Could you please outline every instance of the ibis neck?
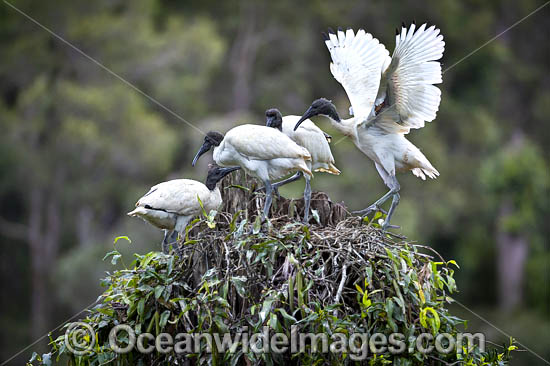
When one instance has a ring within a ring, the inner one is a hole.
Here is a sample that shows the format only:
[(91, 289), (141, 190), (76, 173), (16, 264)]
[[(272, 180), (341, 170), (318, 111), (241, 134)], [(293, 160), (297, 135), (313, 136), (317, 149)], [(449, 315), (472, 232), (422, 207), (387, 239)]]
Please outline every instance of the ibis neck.
[(324, 116), (331, 121), (332, 126), (345, 135), (351, 137), (355, 136), (355, 119), (354, 117), (347, 119), (340, 119), (340, 121), (339, 122), (328, 116)]
[(217, 182), (212, 185), (210, 184), (206, 184), (206, 185), (210, 192), (216, 193), (217, 191), (219, 194), (220, 190), (219, 188), (220, 182)]

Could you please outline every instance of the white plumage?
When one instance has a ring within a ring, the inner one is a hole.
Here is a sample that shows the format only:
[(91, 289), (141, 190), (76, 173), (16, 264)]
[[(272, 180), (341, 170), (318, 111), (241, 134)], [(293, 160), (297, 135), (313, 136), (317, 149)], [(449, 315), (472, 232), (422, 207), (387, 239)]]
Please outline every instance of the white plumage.
[(278, 130), (264, 126), (245, 124), (233, 128), (224, 136), (216, 132), (208, 132), (203, 143), (193, 161), (193, 166), (200, 156), (214, 146), (213, 159), (219, 166), (239, 166), (248, 174), (261, 180), (266, 185), (266, 202), (264, 206), (264, 217), (267, 217), (272, 199), (271, 195), (272, 191), (271, 181), (298, 171), (302, 172), (307, 180), (313, 176), (306, 162), (312, 160), (309, 152), (304, 148), (298, 145), (287, 136)]
[[(297, 144), (307, 150), (311, 156), (311, 160), (306, 161), (310, 170), (319, 171), (339, 175), (340, 171), (336, 168), (334, 158), (332, 154), (328, 139), (331, 137), (326, 134), (310, 120), (303, 121), (298, 129), (294, 131), (294, 128), (301, 117), (292, 115), (283, 117), (278, 109), (273, 108), (266, 111), (266, 125), (279, 130), (289, 137)], [(311, 188), (309, 179), (306, 179), (306, 183), (304, 191), (304, 198), (305, 204), (303, 221), (307, 224), (309, 217), (309, 213), (311, 198)], [(288, 183), (298, 180), (303, 175), (301, 171), (291, 177), (273, 185), (276, 188)]]
[(359, 212), (369, 214), (389, 198), (394, 197), (384, 228), (388, 226), (394, 209), (399, 201), (399, 184), (395, 177), (396, 172), (411, 170), (414, 175), (421, 178), (436, 178), (439, 174), (421, 151), (404, 137), (411, 129), (424, 127), (425, 121), (434, 121), (440, 103), (441, 91), (432, 84), (442, 83), (441, 66), (437, 60), (441, 58), (444, 50), (443, 37), (435, 26), (427, 28), (425, 23), (417, 29), (413, 23), (408, 30), (404, 26), (396, 36), (396, 45), (392, 58), (382, 44), (370, 34), (360, 29), (356, 34), (350, 29), (325, 36), (325, 42), (330, 52), (332, 60), (330, 68), (333, 75), (343, 86), (350, 100), (353, 117), (345, 120), (340, 119), (333, 104), (325, 99), (316, 99), (297, 124), (306, 119), (319, 114), (327, 116), (335, 127), (351, 138), (357, 147), (374, 162), (377, 170), (391, 191), (368, 208)]
[(142, 197), (138, 201), (134, 210), (128, 213), (129, 216), (138, 217), (161, 229), (165, 230), (165, 237), (163, 243), (163, 250), (166, 251), (167, 240), (172, 232), (184, 233), (186, 227), (192, 218), (201, 214), (202, 210), (199, 199), (207, 213), (218, 208), (222, 202), (221, 194), (217, 182), (236, 168), (221, 168), (213, 165), (209, 170), (206, 185), (198, 181), (187, 179), (177, 179), (163, 182), (154, 186)]
[(311, 160), (306, 161), (310, 170), (324, 172), (332, 174), (339, 175), (341, 171), (334, 165), (335, 161), (331, 151), (330, 145), (326, 134), (316, 125), (309, 119), (302, 122), (296, 132), (294, 129), (301, 116), (289, 115), (282, 117), (281, 113), (276, 109), (270, 109), (266, 111), (267, 120), (266, 126), (276, 128), (292, 139), (298, 145), (305, 148), (311, 156)]

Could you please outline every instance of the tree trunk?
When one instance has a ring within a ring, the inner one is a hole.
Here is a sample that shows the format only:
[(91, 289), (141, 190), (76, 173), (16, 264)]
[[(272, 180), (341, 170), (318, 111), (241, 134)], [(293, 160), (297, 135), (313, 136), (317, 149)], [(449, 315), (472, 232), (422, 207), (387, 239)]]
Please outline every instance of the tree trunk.
[(30, 198), (30, 204), (29, 229), (28, 240), (30, 249), (31, 263), (32, 296), (31, 301), (31, 326), (30, 328), (32, 340), (39, 338), (46, 332), (48, 315), (49, 311), (46, 300), (47, 292), (47, 276), (45, 262), (46, 261), (44, 247), (41, 242), (41, 223), (43, 219), (43, 205), (44, 195), (39, 188), (35, 188), (31, 191)]
[(51, 302), (49, 294), (49, 282), (51, 271), (54, 266), (59, 247), (61, 222), (59, 209), (58, 190), (61, 185), (62, 172), (58, 170), (55, 175), (52, 190), (48, 192), (42, 188), (35, 187), (31, 189), (29, 209), (28, 241), (30, 250), (32, 291), (31, 302), (31, 325), (30, 330), (33, 341), (41, 337), (47, 333), (52, 325), (49, 321), (51, 313)]
[[(502, 310), (509, 311), (520, 305), (522, 299), (525, 264), (528, 252), (528, 242), (524, 235), (514, 235), (507, 232), (502, 227), (498, 227), (497, 232), (497, 260), (498, 282), (499, 305)], [(513, 205), (509, 202), (503, 202), (499, 215), (500, 218), (506, 217), (513, 214)]]
[(233, 93), (233, 110), (248, 110), (251, 103), (251, 79), (253, 71), (253, 66), (257, 56), (258, 48), (260, 44), (260, 37), (256, 26), (259, 15), (255, 4), (251, 3), (241, 4), (241, 19), (240, 26), (234, 43), (231, 49), (229, 59), (229, 64), (234, 76)]

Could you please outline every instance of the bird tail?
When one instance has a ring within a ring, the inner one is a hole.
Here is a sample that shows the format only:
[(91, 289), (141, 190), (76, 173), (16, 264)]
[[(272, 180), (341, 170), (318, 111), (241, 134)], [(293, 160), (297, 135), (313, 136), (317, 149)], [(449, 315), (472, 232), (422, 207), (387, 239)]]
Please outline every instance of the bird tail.
[(132, 211), (127, 213), (127, 215), (133, 217), (137, 217), (146, 213), (147, 210), (143, 207), (139, 206), (137, 208)]
[(430, 165), (429, 167), (417, 168), (415, 168), (411, 170), (414, 175), (422, 179), (422, 180), (426, 180), (426, 176), (427, 176), (432, 179), (436, 179), (440, 174), (434, 167)]
[(303, 163), (305, 164), (300, 164), (299, 170), (301, 171), (308, 176), (310, 177), (308, 178), (313, 178), (313, 174), (309, 168), (308, 169), (307, 164)]

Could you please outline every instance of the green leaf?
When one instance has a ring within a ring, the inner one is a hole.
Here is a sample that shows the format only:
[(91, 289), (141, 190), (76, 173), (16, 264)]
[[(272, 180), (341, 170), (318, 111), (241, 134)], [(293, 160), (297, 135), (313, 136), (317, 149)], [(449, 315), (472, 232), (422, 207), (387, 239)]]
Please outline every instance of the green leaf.
[(172, 255), (168, 261), (167, 266), (167, 275), (169, 275), (171, 274), (173, 270), (174, 260), (175, 259)]
[(277, 311), (279, 311), (283, 317), (284, 318), (292, 322), (290, 323), (292, 324), (297, 322), (297, 319), (289, 314), (288, 314), (284, 308), (278, 308)]
[[(429, 307), (425, 307), (420, 313), (420, 322), (423, 327), (427, 329), (431, 328), (432, 329), (434, 333), (438, 331), (440, 327), (440, 320), (439, 316), (435, 310), (433, 308)], [(428, 317), (427, 314), (429, 311), (432, 315), (432, 317)]]
[(247, 278), (243, 276), (233, 276), (232, 278), (231, 276), (231, 281), (233, 284), (238, 294), (243, 298), (247, 297), (246, 296), (245, 283), (246, 285)]
[(261, 226), (261, 220), (260, 216), (257, 216), (253, 226), (253, 234), (258, 234), (260, 232)]
[(138, 303), (137, 307), (137, 311), (140, 318), (143, 319), (145, 308), (145, 304), (146, 300), (145, 298), (141, 298)]
[(230, 223), (230, 233), (233, 233), (236, 229), (236, 222), (238, 218), (243, 210), (236, 211), (233, 215), (232, 219)]
[(452, 264), (458, 268), (460, 268), (456, 261), (454, 260), (449, 260), (448, 262), (447, 260), (447, 265)]
[(207, 217), (207, 214), (204, 208), (204, 206), (199, 196), (200, 195), (197, 195), (197, 199), (202, 211), (202, 213), (204, 217)]
[(250, 192), (250, 188), (245, 187), (240, 185), (233, 184), (227, 187), (226, 188), (226, 189), (231, 188), (237, 188), (248, 192), (249, 190)]
[(271, 313), (270, 318), (268, 322), (270, 327), (277, 332), (282, 332), (282, 328), (280, 324), (277, 316), (275, 313)]
[(113, 255), (113, 256), (111, 260), (111, 264), (113, 265), (117, 265), (116, 264), (119, 258), (121, 258), (121, 254), (117, 254)]
[(311, 212), (313, 217), (317, 223), (317, 224), (321, 225), (320, 218), (318, 211), (319, 210), (312, 209)]
[(264, 301), (262, 308), (259, 314), (262, 323), (263, 323), (267, 317), (267, 315), (271, 312), (271, 308), (273, 301), (275, 300), (270, 298)]
[(171, 313), (170, 310), (166, 310), (161, 314), (159, 322), (159, 326), (162, 330), (165, 326), (166, 325)]
[(154, 288), (155, 299), (159, 299), (161, 296), (164, 290), (165, 286), (161, 285), (159, 285)]
[(386, 301), (385, 306), (385, 310), (387, 314), (387, 317), (388, 323), (392, 329), (393, 332), (395, 333), (399, 330), (393, 318), (394, 305), (393, 301), (389, 298), (387, 298)]
[(124, 240), (129, 241), (127, 242), (132, 243), (131, 239), (127, 236), (117, 236), (114, 240), (113, 244), (116, 244), (118, 241), (123, 239)]
[(368, 292), (364, 292), (363, 294), (362, 301), (363, 306), (367, 308), (371, 306), (372, 302), (371, 301), (368, 297)]
[(120, 257), (120, 252), (116, 250), (112, 250), (114, 251), (109, 252), (103, 257), (103, 261), (105, 261), (108, 257), (116, 255), (119, 255)]

